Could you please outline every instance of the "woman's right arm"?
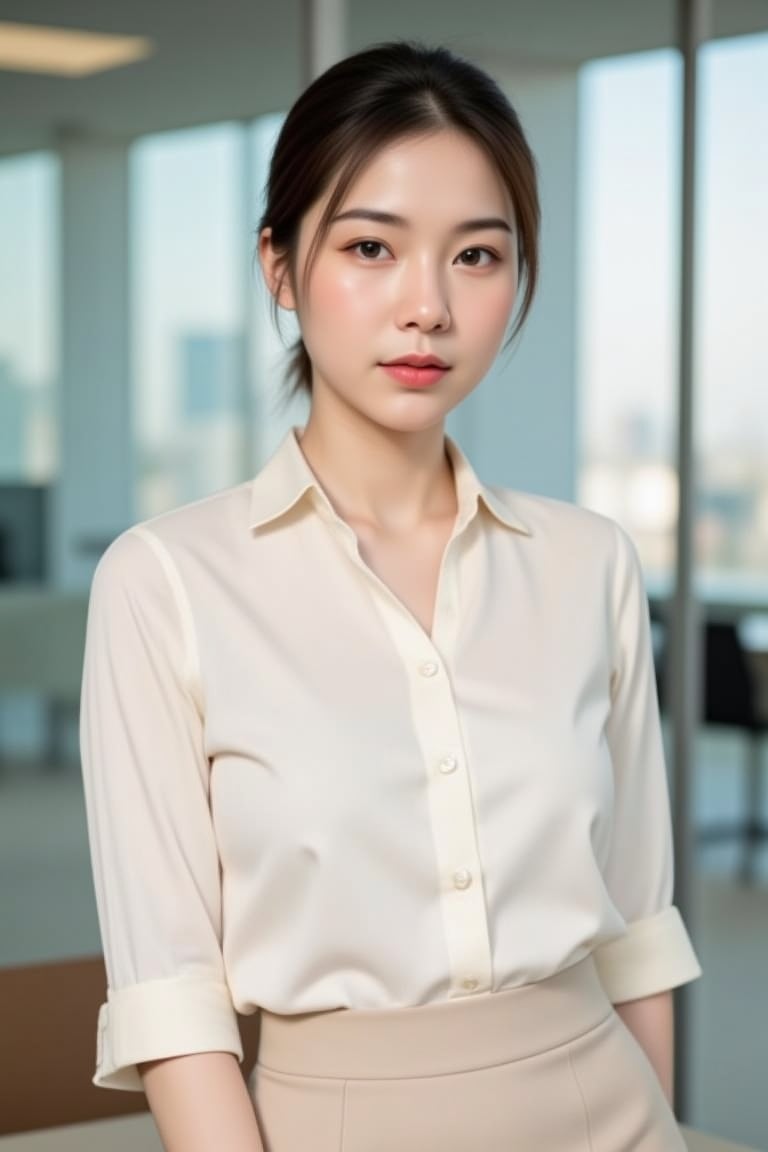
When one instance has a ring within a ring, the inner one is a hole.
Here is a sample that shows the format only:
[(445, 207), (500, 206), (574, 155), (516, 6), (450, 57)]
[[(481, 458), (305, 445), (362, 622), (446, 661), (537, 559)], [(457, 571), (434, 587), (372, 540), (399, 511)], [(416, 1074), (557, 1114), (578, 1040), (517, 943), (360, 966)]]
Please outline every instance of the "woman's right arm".
[(264, 1147), (260, 1134), (254, 1108), (236, 1056), (225, 1052), (206, 1052), (147, 1062), (138, 1065), (147, 1099), (166, 1152), (251, 1152), (263, 1152)]
[[(145, 1091), (138, 1066), (170, 1061), (164, 1069), (158, 1065), (150, 1077), (159, 1120), (176, 1148), (227, 1148), (220, 1138), (201, 1143), (202, 1131), (229, 1126), (229, 1104), (235, 1099), (234, 1115), (244, 1116), (248, 1092), (236, 1062), (244, 1053), (222, 953), (222, 875), (210, 804), (211, 768), (205, 748), (204, 706), (194, 623), (186, 590), (171, 554), (152, 532), (136, 528), (117, 538), (102, 556), (91, 584), (81, 699), (81, 758), (95, 890), (108, 982), (107, 997), (98, 1015), (95, 1083), (102, 1087)], [(232, 1072), (214, 1072), (215, 1090), (210, 1090), (201, 1072), (211, 1063)], [(189, 1124), (195, 1144), (175, 1138), (175, 1126)], [(250, 1120), (251, 1143), (236, 1146), (256, 1150), (255, 1115)]]

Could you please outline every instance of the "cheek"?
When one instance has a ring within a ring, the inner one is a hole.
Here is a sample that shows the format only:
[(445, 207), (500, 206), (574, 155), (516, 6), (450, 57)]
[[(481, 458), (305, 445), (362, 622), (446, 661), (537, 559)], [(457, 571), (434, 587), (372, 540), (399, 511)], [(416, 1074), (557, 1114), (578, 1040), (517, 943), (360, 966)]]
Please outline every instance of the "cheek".
[(328, 270), (318, 269), (313, 279), (309, 302), (311, 314), (315, 318), (322, 314), (324, 322), (349, 324), (376, 311), (379, 305), (380, 293), (374, 291), (369, 270), (350, 268)]
[(484, 291), (473, 290), (466, 293), (463, 312), (466, 320), (478, 343), (484, 343), (490, 340), (501, 340), (514, 307), (516, 296), (516, 284), (508, 282), (500, 282), (495, 284), (489, 283)]

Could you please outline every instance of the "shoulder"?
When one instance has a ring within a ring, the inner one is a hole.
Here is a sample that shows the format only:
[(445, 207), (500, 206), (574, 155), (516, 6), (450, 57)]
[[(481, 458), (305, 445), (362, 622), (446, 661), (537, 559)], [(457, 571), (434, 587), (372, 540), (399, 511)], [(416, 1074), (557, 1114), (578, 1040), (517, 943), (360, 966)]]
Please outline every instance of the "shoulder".
[(566, 501), (510, 489), (494, 488), (495, 497), (527, 531), (521, 551), (541, 588), (569, 605), (571, 611), (586, 619), (595, 619), (595, 611), (613, 636), (625, 622), (635, 631), (640, 618), (647, 614), (647, 598), (641, 562), (636, 545), (624, 527), (611, 517)]
[(611, 517), (568, 501), (499, 486), (487, 485), (488, 489), (503, 508), (525, 528), (532, 542), (548, 552), (558, 552), (570, 557), (586, 552), (603, 557), (612, 564), (635, 552), (634, 544), (625, 529)]
[(153, 517), (138, 522), (129, 531), (135, 530), (154, 536), (170, 547), (188, 544), (195, 540), (209, 541), (213, 545), (222, 544), (231, 533), (247, 533), (249, 505), (252, 480), (248, 480), (197, 500), (183, 504)]
[(248, 502), (250, 482), (244, 482), (195, 501), (189, 502), (149, 518), (138, 521), (122, 531), (112, 540), (99, 559), (93, 577), (93, 588), (114, 587), (132, 588), (153, 586), (172, 591), (179, 581), (185, 558), (193, 555), (226, 554), (236, 541), (247, 534)]
[(636, 546), (628, 532), (611, 517), (567, 501), (507, 488), (486, 486), (493, 495), (497, 506), (525, 531), (522, 553), (528, 557), (527, 562), (543, 581), (556, 581), (559, 589), (581, 599), (595, 595), (613, 605), (613, 611), (618, 611), (627, 595), (639, 597), (644, 587), (641, 563)]

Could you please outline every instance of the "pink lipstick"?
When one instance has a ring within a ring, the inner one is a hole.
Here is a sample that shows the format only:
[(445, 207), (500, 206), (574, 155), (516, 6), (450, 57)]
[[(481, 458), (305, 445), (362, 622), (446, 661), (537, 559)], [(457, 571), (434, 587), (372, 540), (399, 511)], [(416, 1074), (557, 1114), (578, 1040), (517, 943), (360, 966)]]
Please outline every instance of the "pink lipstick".
[(380, 365), (388, 374), (407, 386), (413, 388), (426, 388), (439, 381), (450, 368), (437, 356), (412, 354)]

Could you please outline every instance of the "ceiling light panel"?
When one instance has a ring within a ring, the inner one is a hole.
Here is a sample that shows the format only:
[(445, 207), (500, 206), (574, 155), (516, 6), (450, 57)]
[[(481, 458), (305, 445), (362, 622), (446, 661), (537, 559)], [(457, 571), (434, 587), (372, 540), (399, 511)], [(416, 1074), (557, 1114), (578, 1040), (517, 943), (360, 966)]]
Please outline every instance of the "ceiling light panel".
[(86, 31), (0, 21), (0, 69), (73, 77), (82, 77), (132, 63), (145, 58), (154, 52), (154, 44), (150, 39), (143, 37), (112, 35)]

